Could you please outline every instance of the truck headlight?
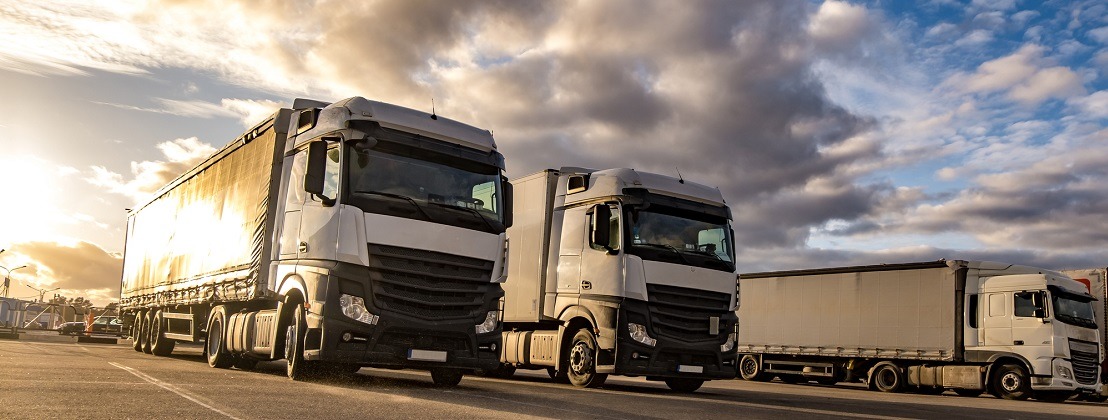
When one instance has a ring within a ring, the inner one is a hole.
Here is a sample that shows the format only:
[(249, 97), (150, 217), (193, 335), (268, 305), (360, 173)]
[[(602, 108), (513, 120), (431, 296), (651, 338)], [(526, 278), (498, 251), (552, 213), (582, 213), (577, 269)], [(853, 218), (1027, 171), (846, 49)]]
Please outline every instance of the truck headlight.
[(726, 342), (721, 345), (721, 352), (728, 352), (735, 348), (737, 340), (737, 334), (733, 332), (728, 335)]
[(371, 325), (376, 325), (380, 317), (371, 313), (366, 309), (364, 298), (346, 294), (341, 294), (339, 301), (342, 313), (346, 316), (357, 321)]
[(1063, 366), (1058, 366), (1057, 369), (1058, 376), (1064, 379), (1073, 379), (1073, 374), (1071, 369), (1067, 367)]
[(629, 332), (632, 339), (643, 344), (650, 346), (656, 346), (656, 340), (649, 336), (644, 325), (635, 323), (628, 323)]
[(485, 319), (482, 323), (476, 325), (475, 328), (477, 334), (482, 334), (491, 332), (495, 330), (497, 326), (498, 320), (498, 311), (494, 310), (488, 312)]

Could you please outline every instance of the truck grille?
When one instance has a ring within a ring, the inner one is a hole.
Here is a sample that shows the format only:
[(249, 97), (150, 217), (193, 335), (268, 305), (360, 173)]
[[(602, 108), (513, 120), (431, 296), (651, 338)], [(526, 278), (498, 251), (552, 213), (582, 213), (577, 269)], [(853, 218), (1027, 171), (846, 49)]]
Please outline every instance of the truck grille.
[[(666, 336), (687, 342), (711, 341), (720, 340), (719, 335), (709, 335), (710, 318), (721, 316), (729, 311), (731, 296), (727, 294), (679, 287), (647, 284), (649, 313), (652, 330), (661, 336)], [(719, 334), (727, 335), (728, 333), (721, 324)]]
[(1075, 380), (1080, 383), (1086, 385), (1094, 385), (1097, 381), (1097, 371), (1099, 363), (1096, 344), (1072, 340), (1069, 339), (1071, 362), (1074, 372)]
[(492, 261), (478, 259), (430, 251), (383, 245), (369, 244), (370, 267), (373, 301), (377, 307), (428, 320), (445, 320), (477, 317), (497, 285), (491, 282)]

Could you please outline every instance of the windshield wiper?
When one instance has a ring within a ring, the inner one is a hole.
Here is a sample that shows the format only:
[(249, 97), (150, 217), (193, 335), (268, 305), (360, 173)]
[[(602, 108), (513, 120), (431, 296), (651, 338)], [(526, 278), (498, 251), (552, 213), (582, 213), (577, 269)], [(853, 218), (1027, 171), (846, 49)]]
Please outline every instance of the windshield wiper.
[(689, 265), (693, 265), (684, 255), (679, 249), (671, 245), (650, 243), (642, 243), (640, 244), (633, 244), (636, 246), (646, 246), (667, 249), (673, 251), (684, 263)]
[(429, 204), (435, 205), (451, 209), (467, 211), (476, 215), (488, 226), (490, 230), (495, 231), (497, 230), (492, 224), (487, 217), (482, 214), (477, 210), (467, 207), (452, 205), (443, 203), (433, 202), (432, 200)]
[(436, 220), (429, 215), (418, 202), (411, 197), (399, 194), (377, 191), (355, 191), (356, 194), (378, 195), (407, 201), (413, 205), (428, 221), (436, 222)]
[(725, 261), (719, 255), (714, 252), (706, 251), (702, 251), (698, 249), (696, 250), (686, 250), (686, 252), (692, 253), (700, 255), (704, 255), (713, 257), (717, 260), (721, 261)]

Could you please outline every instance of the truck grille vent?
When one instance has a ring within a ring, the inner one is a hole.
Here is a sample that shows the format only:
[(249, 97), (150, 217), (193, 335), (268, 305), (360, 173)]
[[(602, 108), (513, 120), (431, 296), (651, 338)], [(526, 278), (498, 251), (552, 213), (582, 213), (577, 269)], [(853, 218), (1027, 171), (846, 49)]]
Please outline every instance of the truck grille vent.
[(492, 261), (435, 252), (383, 245), (369, 244), (370, 268), (374, 304), (381, 308), (428, 320), (444, 320), (476, 317), (486, 302), (486, 295), (494, 291), (495, 286), (491, 281)]
[[(1097, 378), (1097, 371), (1099, 363), (1096, 351), (1097, 346), (1091, 343), (1079, 342), (1070, 339), (1070, 343), (1071, 364), (1072, 364), (1076, 381), (1085, 385), (1092, 385), (1096, 384)], [(1090, 346), (1093, 352), (1089, 352), (1077, 350), (1086, 348)]]
[[(719, 335), (709, 335), (710, 317), (721, 316), (729, 311), (731, 296), (725, 293), (712, 292), (679, 287), (647, 284), (648, 305), (652, 330), (660, 335), (678, 339), (685, 342), (716, 341), (720, 339)], [(721, 326), (719, 333), (725, 336), (729, 333)]]

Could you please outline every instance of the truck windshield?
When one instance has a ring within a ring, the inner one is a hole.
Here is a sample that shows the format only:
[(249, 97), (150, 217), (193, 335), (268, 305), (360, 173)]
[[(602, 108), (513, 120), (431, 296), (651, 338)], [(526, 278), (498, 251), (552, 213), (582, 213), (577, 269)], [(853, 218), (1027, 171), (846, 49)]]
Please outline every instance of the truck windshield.
[(734, 271), (732, 240), (727, 220), (723, 218), (655, 205), (642, 210), (630, 209), (630, 247), (629, 252), (647, 259), (659, 260), (728, 271)]
[(1052, 296), (1054, 316), (1058, 320), (1068, 324), (1089, 328), (1097, 328), (1091, 303), (1085, 299), (1074, 299), (1067, 295), (1062, 293), (1052, 292)]
[(410, 218), (420, 218), (436, 222), (498, 233), (503, 231), (502, 217), (500, 171), (495, 167), (409, 147), (382, 142), (371, 149), (348, 147), (348, 202), (370, 212)]

